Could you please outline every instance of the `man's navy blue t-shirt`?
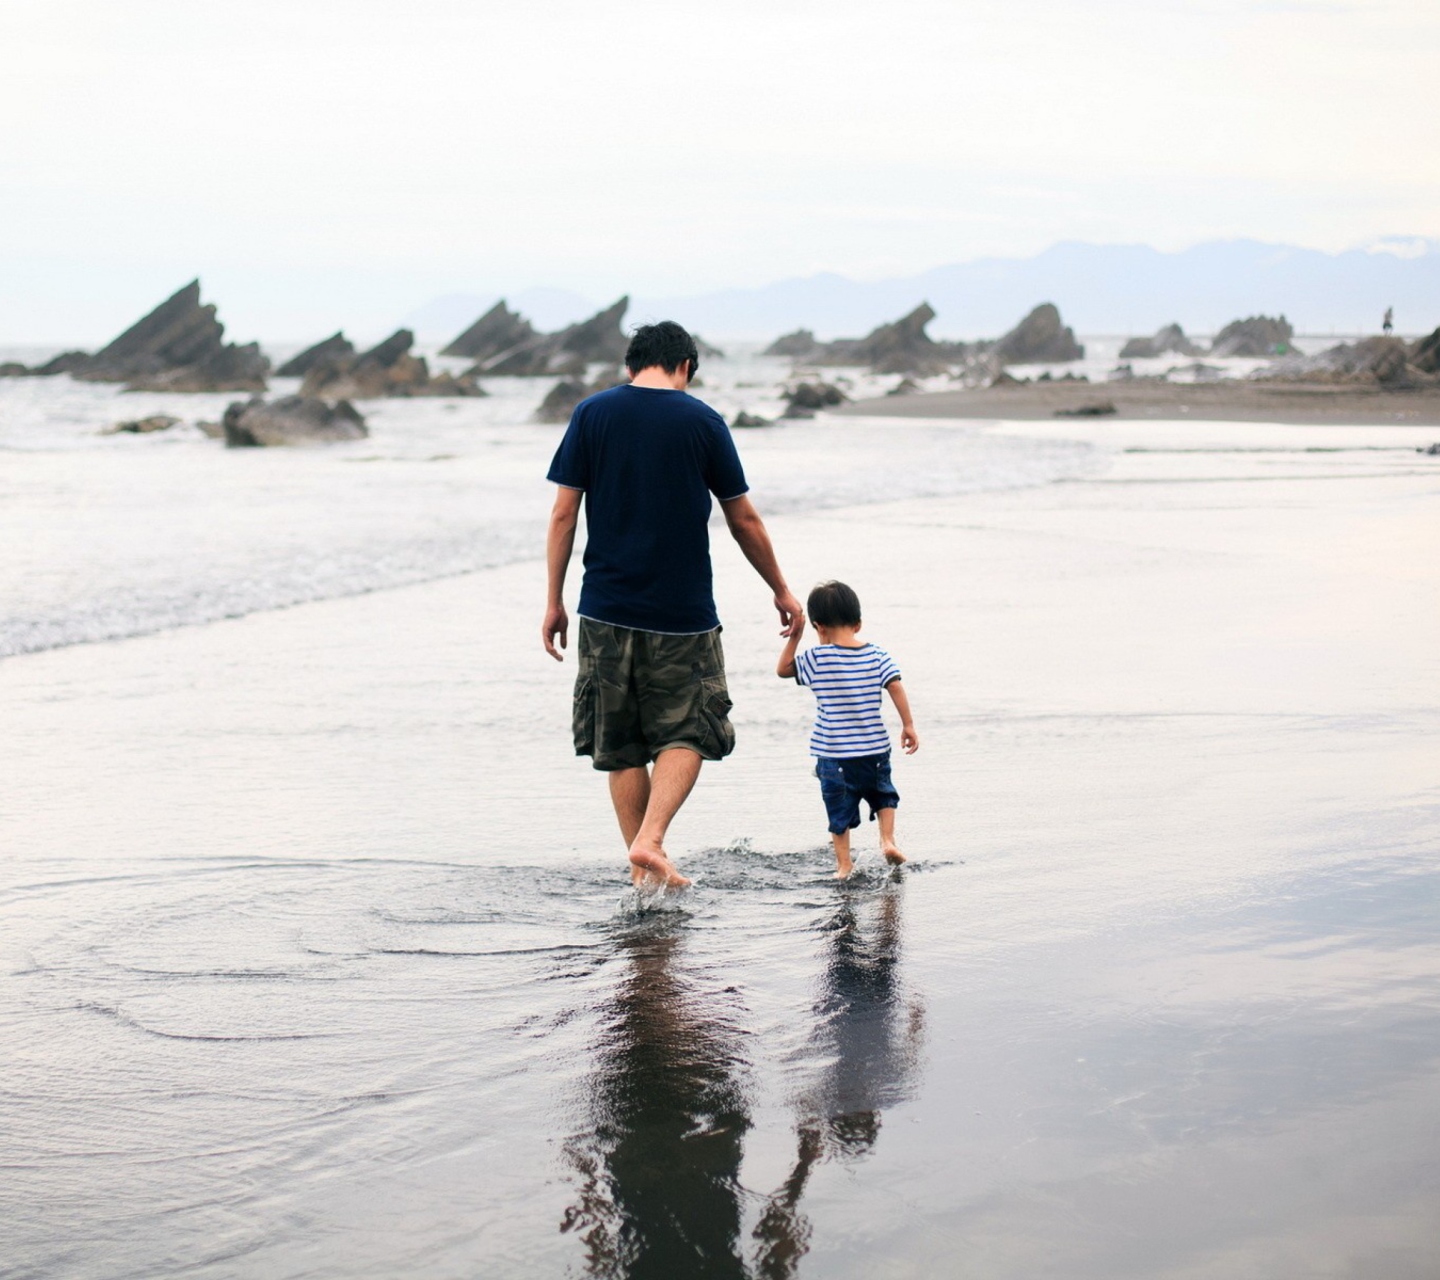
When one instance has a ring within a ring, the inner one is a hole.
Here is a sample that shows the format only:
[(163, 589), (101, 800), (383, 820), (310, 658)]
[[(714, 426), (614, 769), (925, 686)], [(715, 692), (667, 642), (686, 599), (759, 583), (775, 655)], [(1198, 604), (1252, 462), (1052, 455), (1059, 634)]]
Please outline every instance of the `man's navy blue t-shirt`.
[(749, 489), (728, 427), (716, 412), (684, 391), (623, 385), (592, 396), (578, 404), (547, 475), (550, 482), (585, 492), (587, 538), (579, 613), (583, 617), (627, 628), (662, 633), (687, 634), (710, 631), (719, 625), (713, 597), (708, 531), (712, 494), (723, 502), (743, 495)]

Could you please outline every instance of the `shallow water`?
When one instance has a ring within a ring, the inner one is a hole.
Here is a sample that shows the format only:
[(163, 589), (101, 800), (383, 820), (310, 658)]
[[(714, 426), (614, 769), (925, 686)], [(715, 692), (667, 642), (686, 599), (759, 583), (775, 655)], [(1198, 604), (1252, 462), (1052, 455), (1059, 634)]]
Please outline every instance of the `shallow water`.
[[(821, 423), (741, 440), (761, 497), (835, 466), (879, 456), (905, 480), (888, 504), (829, 506), (801, 490), (771, 528), (798, 582), (842, 571), (860, 586), (870, 632), (899, 658), (920, 720), (922, 752), (896, 764), (907, 869), (882, 872), (867, 825), (858, 878), (836, 886), (805, 751), (806, 695), (774, 680), (774, 616), (731, 545), (717, 541), (717, 576), (741, 749), (705, 775), (671, 834), (693, 890), (642, 903), (629, 888), (602, 782), (568, 753), (568, 678), (536, 646), (537, 566), (525, 562), (220, 622), (20, 655), (0, 662), (5, 768), (0, 823), (0, 1274), (17, 1277), (718, 1276), (1217, 1277), (1431, 1275), (1440, 1252), (1440, 1017), (1437, 585), (1428, 548), (1440, 467), (1371, 432), (1164, 424), (1144, 455), (1120, 432), (1071, 443), (931, 423), (893, 434), (865, 423), (820, 439)], [(348, 488), (401, 509), (417, 496), (400, 459), (358, 468), (336, 454), (262, 454), (297, 521)], [(70, 450), (157, 474), (190, 450), (146, 441), (134, 449)], [(387, 507), (366, 522), (340, 503), (334, 523), (394, 548), (405, 521)], [(242, 580), (178, 556), (179, 579), (202, 593)], [(549, 449), (498, 423), (486, 448), (540, 460)], [(207, 468), (253, 460), (211, 450)]]

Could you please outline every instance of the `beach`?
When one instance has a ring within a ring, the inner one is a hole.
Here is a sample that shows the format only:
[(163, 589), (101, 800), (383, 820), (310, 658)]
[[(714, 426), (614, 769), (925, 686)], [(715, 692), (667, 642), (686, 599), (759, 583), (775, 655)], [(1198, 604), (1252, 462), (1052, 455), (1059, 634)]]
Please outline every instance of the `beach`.
[[(1088, 421), (947, 422), (937, 396), (928, 421), (841, 417), (801, 426), (874, 461), (842, 503), (766, 502), (794, 468), (802, 435), (741, 438), (784, 567), (798, 588), (838, 575), (860, 591), (868, 635), (899, 660), (924, 745), (896, 766), (905, 872), (882, 874), (869, 824), (856, 836), (862, 874), (836, 886), (806, 745), (809, 695), (773, 676), (779, 641), (767, 596), (717, 524), (714, 550), (739, 749), (705, 775), (671, 831), (671, 850), (695, 888), (647, 907), (632, 897), (602, 780), (569, 750), (570, 679), (539, 647), (542, 565), (520, 551), (430, 582), (363, 581), (360, 591), (26, 653), (0, 660), (7, 762), (0, 863), (0, 1121), (8, 1134), (0, 1213), (5, 1273), (17, 1276), (837, 1276), (1112, 1277), (1431, 1276), (1439, 1256), (1440, 950), (1436, 941), (1440, 588), (1433, 552), (1440, 460), (1416, 453), (1432, 434), (1410, 426)], [(972, 492), (936, 479), (955, 458), (1018, 471)], [(545, 486), (517, 479), (506, 502), (544, 505)]]
[(1440, 426), (1440, 387), (1391, 390), (1374, 385), (1225, 378), (1210, 382), (1174, 382), (1155, 377), (1098, 381), (1069, 381), (1059, 374), (1046, 381), (1001, 382), (991, 386), (862, 400), (837, 412), (862, 416), (988, 420), (1036, 420), (1091, 415), (1098, 406), (1103, 416), (1156, 422), (1189, 420), (1302, 425), (1389, 425)]

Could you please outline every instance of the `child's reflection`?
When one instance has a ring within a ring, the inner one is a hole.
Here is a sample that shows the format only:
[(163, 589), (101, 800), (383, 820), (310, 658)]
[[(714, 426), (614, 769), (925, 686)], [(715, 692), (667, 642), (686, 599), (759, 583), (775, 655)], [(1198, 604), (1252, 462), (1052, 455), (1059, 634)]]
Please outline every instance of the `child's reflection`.
[(600, 1045), (591, 1084), (593, 1129), (572, 1143), (568, 1154), (581, 1176), (581, 1193), (567, 1213), (561, 1230), (577, 1232), (585, 1243), (588, 1275), (673, 1280), (679, 1277), (743, 1277), (747, 1272), (738, 1247), (742, 1209), (737, 1179), (750, 1120), (740, 1079), (745, 1066), (741, 1050), (742, 1034), (726, 1015), (724, 992), (698, 990), (674, 962), (683, 945), (676, 925), (662, 921), (626, 935), (618, 944), (628, 970), (612, 1000), (601, 1011)]
[(849, 895), (825, 925), (829, 940), (810, 1055), (828, 1065), (798, 1106), (796, 1163), (790, 1176), (769, 1201), (754, 1232), (758, 1245), (756, 1273), (770, 1280), (793, 1276), (800, 1258), (807, 1252), (811, 1228), (798, 1207), (813, 1167), (825, 1158), (856, 1160), (866, 1156), (878, 1138), (882, 1110), (905, 1097), (913, 1086), (923, 1043), (923, 1008), (918, 998), (906, 998), (901, 978), (901, 895), (899, 886), (888, 885), (876, 903), (864, 903)]

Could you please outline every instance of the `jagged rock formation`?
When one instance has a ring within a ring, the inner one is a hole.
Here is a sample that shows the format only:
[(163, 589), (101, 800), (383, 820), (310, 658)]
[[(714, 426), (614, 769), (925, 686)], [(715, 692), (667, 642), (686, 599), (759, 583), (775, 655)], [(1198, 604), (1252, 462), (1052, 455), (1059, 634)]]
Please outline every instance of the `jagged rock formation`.
[(426, 360), (410, 353), (415, 338), (409, 329), (401, 329), (373, 348), (359, 355), (329, 357), (315, 362), (305, 375), (299, 395), (309, 398), (365, 399), (420, 396), (473, 397), (487, 394), (476, 382), (471, 371), (457, 377), (445, 372), (432, 376)]
[(507, 308), (506, 301), (502, 299), (441, 351), (441, 355), (469, 358), (482, 365), (487, 361), (501, 357), (536, 341), (540, 336), (526, 319)]
[(701, 359), (725, 359), (724, 351), (708, 343), (697, 334), (691, 334)]
[(533, 416), (535, 421), (545, 423), (567, 423), (578, 404), (591, 395), (624, 384), (624, 380), (611, 376), (602, 375), (589, 385), (580, 380), (563, 379), (551, 389)]
[(201, 305), (200, 283), (196, 279), (175, 293), (96, 354), (79, 361), (71, 352), (34, 371), (40, 373), (67, 371), (83, 381), (126, 382), (131, 390), (175, 391), (264, 390), (270, 365), (256, 344), (238, 345), (223, 343), (224, 326), (217, 320), (215, 304)]
[(288, 396), (269, 404), (259, 397), (231, 404), (225, 412), (222, 424), (227, 447), (283, 447), (335, 442), (365, 438), (369, 433), (362, 416), (347, 400), (341, 400), (332, 407), (322, 400), (303, 396)]
[(813, 417), (816, 410), (844, 403), (848, 398), (837, 386), (825, 382), (802, 382), (782, 393), (788, 407), (783, 416), (792, 419)]
[(1239, 357), (1266, 358), (1290, 354), (1293, 328), (1282, 314), (1278, 319), (1264, 316), (1256, 316), (1231, 322), (1217, 334), (1208, 353), (1213, 357)]
[(355, 355), (355, 346), (344, 336), (343, 331), (337, 331), (334, 335), (304, 350), (292, 358), (275, 371), (276, 376), (287, 377), (304, 377), (316, 365), (326, 361), (335, 362), (348, 360)]
[(1277, 360), (1257, 375), (1263, 380), (1345, 384), (1373, 384), (1392, 390), (1434, 384), (1438, 375), (1414, 360), (1420, 345), (1413, 351), (1401, 338), (1374, 336), (1355, 344), (1341, 344), (1310, 357), (1294, 356)]
[(0, 365), (0, 377), (50, 376), (66, 373), (73, 374), (84, 368), (91, 358), (87, 352), (77, 351), (62, 352), (41, 365), (30, 367), (18, 362), (7, 362)]
[(778, 338), (767, 347), (762, 354), (766, 356), (786, 357), (800, 359), (805, 359), (821, 348), (821, 344), (817, 343), (814, 333), (807, 329), (800, 329)]
[[(570, 379), (583, 378), (588, 366), (597, 362), (619, 367), (628, 346), (628, 340), (620, 325), (629, 305), (629, 297), (625, 296), (592, 317), (550, 334), (536, 334), (527, 322), (509, 312), (504, 313), (530, 330), (530, 336), (512, 345), (480, 357), (465, 376), (473, 378), (481, 375), (512, 376), (560, 376)], [(501, 333), (501, 318), (494, 308), (466, 334), (473, 332), (490, 316), (496, 316), (492, 332)], [(510, 335), (519, 335), (519, 327), (511, 326)]]
[(1418, 340), (1410, 351), (1410, 363), (1424, 373), (1440, 374), (1440, 328), (1438, 328), (1428, 336)]
[(996, 342), (988, 352), (998, 365), (1066, 362), (1084, 358), (1084, 348), (1076, 341), (1073, 331), (1063, 325), (1058, 309), (1054, 304), (1045, 303), (1036, 307), (1013, 329)]
[(1151, 338), (1131, 338), (1122, 349), (1119, 358), (1123, 360), (1135, 358), (1153, 358), (1172, 353), (1192, 357), (1203, 354), (1202, 348), (1190, 341), (1178, 323), (1173, 323), (1160, 329)]
[(827, 343), (817, 343), (809, 330), (800, 330), (778, 339), (767, 348), (765, 354), (788, 356), (814, 364), (838, 366), (867, 366), (876, 373), (932, 374), (942, 372), (971, 355), (972, 347), (962, 343), (939, 343), (929, 337), (925, 328), (936, 314), (926, 302), (898, 320), (882, 324), (861, 339), (840, 339)]
[(142, 419), (122, 422), (103, 430), (100, 434), (109, 435), (126, 433), (131, 434), (148, 434), (169, 429), (179, 424), (181, 420), (171, 415), (157, 414)]

